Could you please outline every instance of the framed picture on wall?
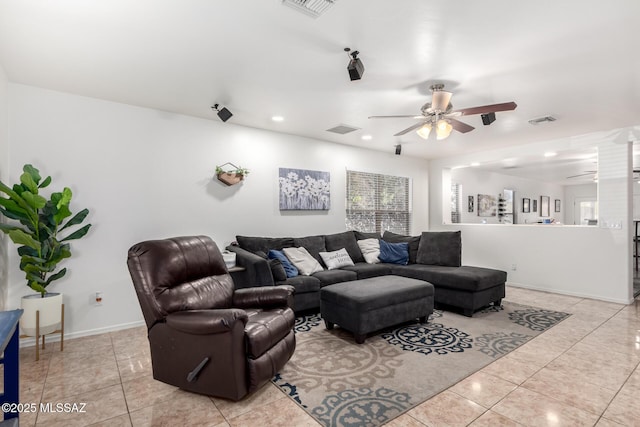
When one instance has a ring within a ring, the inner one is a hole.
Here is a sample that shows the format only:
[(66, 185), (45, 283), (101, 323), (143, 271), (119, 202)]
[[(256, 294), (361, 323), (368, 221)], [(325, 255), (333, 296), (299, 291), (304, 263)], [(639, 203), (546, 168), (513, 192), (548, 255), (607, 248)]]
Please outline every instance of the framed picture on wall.
[(474, 196), (470, 196), (472, 195), (468, 196), (468, 212), (472, 213), (473, 211), (474, 213), (474, 200), (475, 200)]
[(537, 200), (535, 199), (532, 200), (531, 212), (537, 212)]
[(530, 211), (530, 199), (528, 198), (523, 198), (522, 201), (522, 212), (525, 213), (529, 213)]
[(492, 195), (478, 194), (477, 196), (478, 200), (477, 215), (481, 217), (495, 217), (497, 213), (497, 197)]
[(279, 210), (330, 210), (330, 172), (285, 168), (279, 168)]
[(551, 216), (550, 215), (550, 197), (548, 196), (540, 196), (540, 216), (545, 217)]
[(561, 210), (561, 200), (559, 199), (555, 199), (555, 207), (554, 211), (556, 212), (560, 212)]

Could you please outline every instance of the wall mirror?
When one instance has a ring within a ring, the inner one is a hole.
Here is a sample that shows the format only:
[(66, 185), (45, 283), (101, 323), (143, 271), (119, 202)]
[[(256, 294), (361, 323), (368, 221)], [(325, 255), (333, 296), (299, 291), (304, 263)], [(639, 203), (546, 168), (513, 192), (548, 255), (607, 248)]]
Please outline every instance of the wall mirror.
[[(597, 201), (598, 155), (596, 147), (580, 147), (554, 152), (550, 151), (521, 155), (503, 159), (475, 163), (471, 166), (455, 167), (447, 171), (450, 175), (451, 187), (456, 189), (457, 194), (451, 196), (460, 198), (459, 206), (469, 206), (469, 209), (459, 209), (457, 218), (459, 223), (495, 223), (518, 224), (551, 223), (571, 225), (597, 225)], [(487, 198), (496, 198), (499, 202), (494, 216), (481, 211), (482, 215), (477, 214), (482, 202), (485, 206)], [(638, 184), (638, 209), (640, 213), (640, 184)], [(477, 208), (472, 210), (473, 203)], [(533, 209), (534, 201), (537, 206)]]

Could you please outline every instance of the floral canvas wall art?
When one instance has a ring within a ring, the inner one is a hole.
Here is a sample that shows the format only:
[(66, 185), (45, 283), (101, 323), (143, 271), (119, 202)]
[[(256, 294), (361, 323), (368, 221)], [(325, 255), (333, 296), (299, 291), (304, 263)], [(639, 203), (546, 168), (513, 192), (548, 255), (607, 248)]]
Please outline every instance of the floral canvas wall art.
[(497, 197), (490, 195), (478, 194), (478, 206), (477, 208), (478, 216), (483, 217), (492, 217), (496, 216), (497, 210)]
[(329, 210), (330, 206), (330, 173), (326, 172), (309, 170), (284, 168), (279, 168), (279, 210)]

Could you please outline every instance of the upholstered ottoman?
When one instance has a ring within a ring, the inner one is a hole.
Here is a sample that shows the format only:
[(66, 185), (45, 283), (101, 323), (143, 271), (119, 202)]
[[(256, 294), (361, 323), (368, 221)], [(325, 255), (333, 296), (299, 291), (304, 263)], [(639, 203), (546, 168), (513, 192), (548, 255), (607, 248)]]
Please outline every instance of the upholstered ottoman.
[(332, 329), (335, 324), (353, 333), (357, 343), (363, 343), (368, 333), (418, 318), (424, 324), (427, 320), (429, 315), (433, 312), (434, 296), (434, 290), (433, 285), (427, 282), (415, 279), (390, 275), (334, 284), (320, 289), (320, 310), (327, 329)]

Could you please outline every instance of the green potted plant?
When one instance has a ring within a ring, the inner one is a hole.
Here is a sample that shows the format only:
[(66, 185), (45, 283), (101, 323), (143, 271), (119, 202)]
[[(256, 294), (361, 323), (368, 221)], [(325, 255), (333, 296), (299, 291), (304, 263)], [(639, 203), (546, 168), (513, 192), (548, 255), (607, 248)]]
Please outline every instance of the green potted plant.
[[(249, 170), (247, 168), (243, 168), (230, 163), (227, 163), (221, 166), (216, 166), (216, 175), (219, 180), (227, 185), (233, 185), (238, 183), (242, 181), (245, 176), (249, 174)], [(225, 169), (224, 170), (223, 166), (229, 165), (232, 168)]]
[(67, 271), (66, 267), (58, 270), (58, 264), (72, 255), (69, 241), (79, 239), (86, 235), (92, 225), (90, 223), (76, 229), (85, 219), (89, 212), (86, 208), (72, 216), (69, 206), (72, 198), (72, 191), (66, 187), (60, 192), (52, 192), (48, 200), (39, 193), (51, 183), (50, 175), (42, 180), (39, 170), (27, 163), (23, 168), (20, 182), (10, 187), (0, 181), (0, 191), (8, 197), (0, 197), (0, 214), (13, 221), (6, 223), (0, 222), (0, 229), (18, 246), (17, 251), (20, 256), (20, 268), (25, 274), (27, 286), (38, 293), (24, 296), (22, 300), (22, 307), (25, 311), (21, 321), (23, 332), (30, 336), (35, 336), (35, 310), (39, 311), (40, 336), (54, 331), (59, 327), (61, 319), (62, 294), (48, 292), (47, 288), (51, 283), (64, 277)]

